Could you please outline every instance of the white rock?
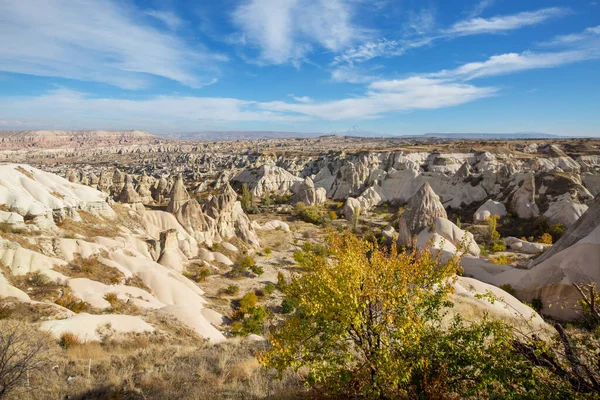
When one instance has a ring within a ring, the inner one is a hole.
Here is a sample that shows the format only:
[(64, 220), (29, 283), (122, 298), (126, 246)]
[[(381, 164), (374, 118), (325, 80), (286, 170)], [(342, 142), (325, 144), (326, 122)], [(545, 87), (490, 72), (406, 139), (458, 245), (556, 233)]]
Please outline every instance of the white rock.
[(488, 220), (491, 216), (496, 215), (502, 217), (508, 214), (505, 206), (503, 203), (494, 201), (490, 199), (477, 209), (474, 215), (474, 222), (484, 222)]

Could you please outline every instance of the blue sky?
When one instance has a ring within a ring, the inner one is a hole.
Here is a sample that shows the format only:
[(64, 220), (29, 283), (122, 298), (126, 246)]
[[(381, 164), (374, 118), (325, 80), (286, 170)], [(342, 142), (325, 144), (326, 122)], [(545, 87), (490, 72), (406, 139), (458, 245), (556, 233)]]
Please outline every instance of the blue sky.
[(418, 134), (428, 132), (504, 132), (533, 131), (571, 135), (600, 135), (600, 2), (587, 0), (539, 1), (492, 0), (212, 0), (0, 0), (0, 129), (144, 129), (155, 133), (212, 130), (269, 130), (315, 132), (341, 132), (358, 125), (361, 129), (387, 134)]

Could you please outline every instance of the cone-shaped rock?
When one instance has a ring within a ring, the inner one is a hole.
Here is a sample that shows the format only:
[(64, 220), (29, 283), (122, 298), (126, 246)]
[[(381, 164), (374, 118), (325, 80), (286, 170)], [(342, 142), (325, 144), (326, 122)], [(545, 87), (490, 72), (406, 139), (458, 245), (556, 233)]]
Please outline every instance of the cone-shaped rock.
[(110, 192), (113, 197), (116, 198), (119, 196), (124, 186), (125, 182), (125, 178), (126, 174), (122, 172), (117, 168), (115, 168), (112, 179), (112, 182)]
[(97, 189), (101, 191), (106, 193), (110, 193), (110, 190), (112, 183), (111, 177), (107, 170), (102, 170), (100, 174), (99, 180), (97, 185)]
[(534, 174), (527, 176), (517, 191), (514, 193), (512, 201), (512, 209), (520, 218), (525, 219), (536, 217), (539, 215), (539, 210), (535, 202), (535, 183)]
[(204, 231), (208, 229), (208, 225), (201, 206), (196, 200), (192, 198), (186, 202), (175, 212), (175, 216), (179, 223), (185, 228), (188, 233), (192, 234), (197, 231)]
[(176, 179), (172, 189), (170, 193), (170, 200), (166, 211), (172, 213), (176, 213), (190, 198), (184, 185), (182, 177), (179, 174)]
[(426, 182), (417, 192), (414, 196), (410, 198), (405, 212), (402, 216), (405, 218), (408, 229), (412, 235), (416, 235), (424, 228), (431, 225), (436, 217), (447, 218), (447, 213), (440, 200), (428, 183)]
[(123, 189), (121, 191), (117, 200), (122, 203), (128, 203), (132, 204), (141, 202), (140, 196), (138, 194), (135, 190), (133, 184), (133, 179), (131, 175), (126, 174), (125, 176)]
[(169, 195), (168, 188), (168, 182), (166, 178), (165, 177), (161, 177), (155, 185), (153, 189), (152, 197), (157, 203), (162, 204), (168, 196)]
[(470, 166), (466, 161), (458, 170), (454, 175), (454, 178), (462, 180), (470, 176), (471, 174), (471, 168)]
[(144, 170), (144, 172), (140, 178), (139, 182), (136, 188), (136, 191), (140, 197), (142, 204), (149, 204), (152, 200), (152, 194), (150, 189), (150, 185), (149, 178)]
[(74, 183), (78, 183), (80, 180), (77, 173), (74, 169), (69, 169), (66, 176), (66, 179), (70, 182)]

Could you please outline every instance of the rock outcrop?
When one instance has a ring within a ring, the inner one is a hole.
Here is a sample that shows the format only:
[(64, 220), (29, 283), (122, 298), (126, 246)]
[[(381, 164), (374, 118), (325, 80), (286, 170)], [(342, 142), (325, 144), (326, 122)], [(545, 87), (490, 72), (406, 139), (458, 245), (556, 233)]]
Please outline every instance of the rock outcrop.
[(320, 205), (326, 202), (326, 192), (324, 188), (315, 188), (314, 182), (310, 177), (306, 177), (305, 179), (299, 187), (296, 194), (293, 198), (293, 203), (301, 202), (309, 206), (316, 205)]
[(535, 200), (535, 179), (533, 175), (528, 175), (523, 181), (520, 187), (514, 192), (512, 200), (512, 209), (519, 218), (526, 219), (537, 217), (539, 214), (539, 210)]
[(170, 193), (170, 199), (166, 211), (172, 213), (176, 213), (190, 198), (184, 185), (182, 177), (179, 175), (175, 180), (174, 184)]
[(238, 185), (246, 185), (256, 197), (263, 197), (266, 192), (281, 193), (292, 191), (294, 187), (302, 184), (302, 179), (293, 175), (284, 169), (273, 165), (264, 165), (254, 169), (246, 169), (240, 173), (231, 180), (231, 184)]
[(406, 221), (407, 226), (412, 235), (418, 234), (426, 227), (431, 226), (435, 219), (439, 217), (447, 219), (447, 213), (439, 198), (428, 183), (425, 183), (409, 201), (405, 211), (402, 216)]
[(484, 222), (488, 220), (491, 216), (496, 215), (502, 217), (508, 214), (505, 206), (503, 203), (495, 201), (490, 199), (477, 209), (474, 215), (474, 222)]

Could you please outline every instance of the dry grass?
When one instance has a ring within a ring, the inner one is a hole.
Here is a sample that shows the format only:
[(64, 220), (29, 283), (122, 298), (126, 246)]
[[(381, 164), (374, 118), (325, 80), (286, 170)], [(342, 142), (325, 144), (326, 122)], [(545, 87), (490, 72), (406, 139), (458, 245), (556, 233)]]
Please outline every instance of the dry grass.
[(35, 180), (35, 178), (32, 173), (26, 170), (21, 166), (19, 166), (14, 169), (26, 176), (30, 179)]
[(64, 195), (60, 193), (55, 191), (51, 191), (50, 194), (62, 200), (63, 199), (66, 197)]
[[(29, 391), (21, 392), (19, 398), (25, 400), (45, 398), (96, 399), (290, 399), (311, 398), (302, 384), (302, 377), (295, 373), (284, 373), (282, 380), (276, 379), (276, 373), (261, 367), (254, 357), (254, 353), (261, 348), (262, 344), (235, 340), (216, 345), (206, 344), (192, 336), (182, 342), (181, 337), (150, 334), (128, 335), (121, 340), (109, 339), (101, 343), (93, 342), (82, 343), (76, 335), (65, 333), (53, 344), (49, 354), (48, 370), (32, 373), (29, 379)], [(30, 329), (37, 329), (32, 325)]]
[(56, 225), (64, 231), (64, 234), (73, 237), (76, 235), (80, 235), (87, 238), (92, 238), (97, 236), (108, 237), (114, 237), (119, 235), (120, 231), (118, 227), (120, 224), (113, 221), (108, 221), (91, 213), (80, 210), (78, 212), (82, 220), (78, 221), (68, 218)]
[(142, 314), (141, 308), (137, 306), (131, 301), (124, 301), (118, 298), (116, 293), (110, 292), (105, 295), (104, 299), (110, 303), (111, 307), (104, 312), (123, 314), (128, 315), (138, 315)]
[(55, 266), (54, 270), (72, 278), (88, 278), (108, 285), (119, 284), (125, 281), (125, 276), (117, 269), (101, 263), (96, 255), (91, 257), (85, 258), (78, 257), (66, 265)]
[(20, 246), (24, 248), (38, 252), (40, 252), (40, 248), (36, 241), (30, 236), (28, 232), (12, 229), (4, 231), (0, 227), (0, 237), (6, 240), (16, 243)]
[(150, 288), (142, 281), (142, 279), (137, 276), (133, 276), (128, 278), (125, 280), (125, 285), (139, 288), (151, 294), (152, 294), (152, 292)]
[(54, 301), (60, 294), (64, 287), (64, 285), (52, 280), (45, 275), (38, 271), (21, 275), (14, 275), (7, 267), (0, 263), (0, 268), (8, 281), (13, 286), (28, 294), (32, 300), (41, 301)]

